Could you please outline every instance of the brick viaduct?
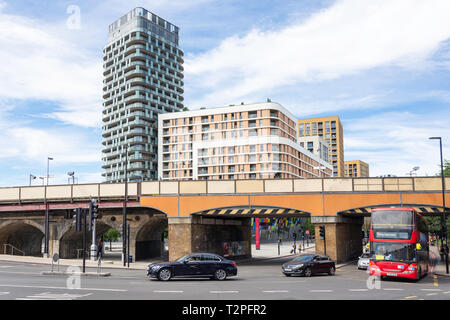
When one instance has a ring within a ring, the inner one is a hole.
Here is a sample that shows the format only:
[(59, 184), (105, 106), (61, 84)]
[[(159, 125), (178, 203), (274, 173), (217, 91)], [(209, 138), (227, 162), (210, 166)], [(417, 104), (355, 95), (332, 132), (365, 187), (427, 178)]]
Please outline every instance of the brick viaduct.
[[(224, 254), (224, 243), (239, 242), (244, 246), (244, 256), (251, 256), (251, 234), (250, 219), (257, 217), (311, 217), (317, 229), (320, 225), (325, 225), (327, 254), (339, 262), (356, 257), (361, 251), (363, 216), (370, 216), (371, 208), (382, 206), (396, 206), (413, 207), (427, 215), (439, 215), (442, 211), (442, 189), (440, 177), (414, 177), (408, 178), (341, 178), (219, 181), (161, 181), (128, 183), (127, 219), (130, 225), (130, 253), (138, 260), (162, 255), (164, 230), (168, 227), (170, 261), (190, 252), (206, 251)], [(100, 216), (97, 222), (97, 235), (102, 235), (110, 226), (121, 231), (125, 189), (125, 183), (111, 184), (94, 184), (0, 188), (0, 254), (4, 249), (4, 243), (20, 249), (27, 255), (40, 255), (42, 239), (44, 235), (44, 218), (47, 205), (50, 213), (49, 254), (57, 253), (63, 258), (75, 258), (77, 249), (81, 248), (82, 234), (74, 231), (72, 215), (74, 207), (88, 208), (90, 199), (98, 199)], [(317, 252), (323, 252), (324, 242), (316, 237)], [(445, 200), (450, 203), (449, 191), (447, 187)], [(446, 186), (450, 185), (450, 178), (446, 178)]]

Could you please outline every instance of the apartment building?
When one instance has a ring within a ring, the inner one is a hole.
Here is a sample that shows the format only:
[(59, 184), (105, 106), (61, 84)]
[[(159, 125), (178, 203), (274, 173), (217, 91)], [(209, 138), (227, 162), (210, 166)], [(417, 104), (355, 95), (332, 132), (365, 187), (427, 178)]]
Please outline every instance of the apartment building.
[(345, 177), (369, 177), (369, 165), (366, 163), (360, 160), (353, 160), (351, 161), (346, 161), (344, 162), (345, 168)]
[(158, 114), (176, 111), (183, 109), (183, 53), (179, 47), (179, 28), (171, 23), (142, 8), (135, 8), (109, 26), (108, 42), (104, 49), (104, 66), (102, 146), (102, 175), (107, 182), (123, 182), (125, 178), (125, 168), (128, 181), (157, 180), (157, 128)]
[(158, 174), (160, 180), (223, 180), (246, 179), (301, 178), (325, 177), (332, 176), (332, 166), (318, 156), (301, 147), (297, 142), (297, 119), (286, 109), (276, 102), (266, 102), (180, 112), (168, 113), (159, 115), (158, 131)]
[(336, 177), (344, 177), (344, 156), (343, 133), (343, 128), (340, 120), (338, 116), (332, 116), (328, 117), (324, 117), (303, 119), (298, 120), (298, 138), (309, 136), (321, 136), (329, 145), (329, 163), (331, 163), (333, 167), (333, 175)]
[(307, 150), (321, 158), (323, 160), (329, 162), (329, 144), (319, 136), (307, 136), (303, 137), (298, 137), (298, 141), (299, 145)]

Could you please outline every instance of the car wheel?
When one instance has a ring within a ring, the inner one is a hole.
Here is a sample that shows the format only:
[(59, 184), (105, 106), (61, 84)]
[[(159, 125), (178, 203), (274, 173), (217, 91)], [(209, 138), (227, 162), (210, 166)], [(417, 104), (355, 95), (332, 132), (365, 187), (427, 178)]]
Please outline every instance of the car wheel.
[(331, 266), (329, 270), (328, 274), (332, 276), (335, 275), (335, 267)]
[(311, 268), (308, 267), (308, 269), (307, 267), (304, 273), (305, 277), (310, 277), (312, 275)]
[(217, 280), (225, 280), (227, 276), (226, 271), (222, 269), (218, 269), (218, 271), (217, 269), (214, 275), (214, 278)]
[(170, 269), (166, 268), (161, 269), (158, 274), (158, 279), (164, 281), (169, 281), (172, 276)]

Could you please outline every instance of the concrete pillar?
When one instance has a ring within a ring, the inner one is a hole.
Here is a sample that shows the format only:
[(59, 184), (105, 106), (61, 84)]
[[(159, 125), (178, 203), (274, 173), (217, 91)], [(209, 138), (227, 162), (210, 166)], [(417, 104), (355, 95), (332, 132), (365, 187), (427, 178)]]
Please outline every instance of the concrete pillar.
[[(362, 233), (363, 217), (352, 218), (339, 216), (322, 216), (318, 217), (312, 217), (311, 221), (315, 226), (315, 230), (316, 252), (320, 254), (325, 254), (338, 263), (349, 261), (358, 257), (362, 252)], [(325, 240), (320, 240), (319, 226), (325, 226)]]
[(237, 257), (251, 257), (251, 232), (250, 219), (222, 219), (197, 216), (190, 216), (188, 217), (169, 217), (168, 227), (169, 233), (169, 260), (173, 261), (186, 254), (198, 252), (204, 252), (215, 253), (230, 259)]
[(57, 228), (55, 224), (50, 224), (49, 233), (49, 258), (52, 258), (55, 253), (60, 254), (59, 249), (59, 241), (57, 235)]

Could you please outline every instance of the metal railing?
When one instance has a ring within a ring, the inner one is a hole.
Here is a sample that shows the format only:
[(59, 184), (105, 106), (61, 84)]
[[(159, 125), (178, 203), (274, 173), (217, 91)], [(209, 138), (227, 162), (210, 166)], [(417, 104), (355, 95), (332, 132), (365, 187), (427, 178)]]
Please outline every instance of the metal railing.
[(7, 248), (10, 248), (10, 253), (11, 251), (10, 255), (14, 255), (14, 251), (18, 252), (22, 255), (25, 256), (25, 252), (17, 248), (10, 244), (4, 244), (4, 250), (3, 254), (8, 254), (8, 252)]

